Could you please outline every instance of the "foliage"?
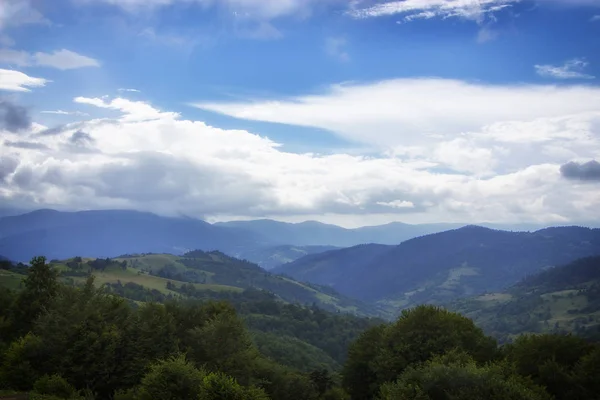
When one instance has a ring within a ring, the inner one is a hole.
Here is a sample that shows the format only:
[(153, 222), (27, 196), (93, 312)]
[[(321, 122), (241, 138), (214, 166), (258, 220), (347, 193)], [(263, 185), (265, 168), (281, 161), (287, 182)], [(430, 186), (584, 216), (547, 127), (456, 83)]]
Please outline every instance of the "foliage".
[(142, 379), (136, 399), (141, 400), (150, 400), (159, 399), (168, 400), (191, 399), (198, 399), (202, 392), (202, 386), (205, 372), (196, 368), (192, 363), (186, 360), (184, 356), (180, 355), (166, 360), (162, 360), (151, 366), (150, 370)]
[(35, 319), (46, 311), (48, 305), (58, 292), (59, 285), (57, 280), (58, 272), (50, 267), (46, 262), (45, 257), (34, 257), (31, 261), (31, 265), (28, 270), (26, 278), (23, 281), (24, 288), (19, 294), (16, 300), (16, 305), (13, 309), (12, 322), (12, 332), (15, 337), (26, 333), (30, 330)]
[(42, 339), (30, 333), (12, 342), (6, 351), (2, 358), (3, 362), (0, 368), (0, 383), (6, 388), (22, 391), (30, 390), (33, 386), (33, 383), (39, 378), (40, 374), (36, 367), (42, 361), (43, 357)]
[(543, 388), (536, 386), (525, 379), (514, 374), (507, 368), (499, 364), (493, 365), (479, 366), (475, 361), (465, 354), (451, 353), (445, 356), (439, 356), (421, 365), (408, 367), (396, 382), (386, 383), (382, 386), (379, 398), (383, 400), (394, 400), (398, 399), (413, 400), (478, 400), (482, 399), (493, 400), (550, 400), (551, 396), (546, 393)]
[(221, 373), (210, 373), (203, 378), (200, 396), (199, 395), (198, 400), (268, 400), (267, 395), (260, 389), (253, 387), (245, 388), (239, 385), (233, 378)]
[(59, 375), (44, 375), (35, 382), (33, 388), (34, 392), (38, 394), (56, 397), (62, 399), (71, 399), (79, 397), (75, 388)]
[[(523, 400), (570, 399), (591, 400), (597, 397), (600, 369), (600, 346), (579, 337), (566, 335), (526, 335), (501, 348), (468, 318), (431, 305), (405, 310), (395, 322), (387, 323), (328, 313), (317, 308), (282, 303), (271, 294), (247, 288), (234, 302), (167, 299), (164, 304), (152, 303), (132, 304), (105, 286), (97, 288), (91, 275), (81, 287), (60, 284), (43, 259), (33, 261), (34, 266), (21, 293), (0, 292), (0, 333), (11, 333), (14, 327), (28, 331), (0, 342), (0, 389), (31, 391), (31, 398), (47, 400), (92, 398), (126, 400), (166, 399), (229, 400), (358, 400), (383, 399), (447, 400), (496, 399)], [(333, 355), (343, 363), (341, 387), (333, 359)], [(24, 299), (32, 299), (36, 307), (22, 309)], [(294, 359), (285, 366), (276, 361), (287, 358)], [(347, 342), (351, 342), (347, 357), (342, 354)], [(306, 350), (305, 359), (293, 353)], [(293, 346), (283, 345), (292, 336)]]
[[(593, 358), (584, 358), (600, 348), (591, 344), (581, 338), (569, 335), (564, 336), (544, 334), (546, 335), (523, 335), (505, 349), (507, 359), (514, 364), (518, 373), (531, 378), (535, 382), (545, 387), (557, 400), (577, 398), (581, 396), (581, 388), (580, 381), (588, 371), (593, 369), (592, 362)], [(576, 367), (579, 367), (579, 371), (573, 372)]]
[(478, 362), (493, 360), (496, 352), (496, 342), (488, 337), (467, 318), (433, 306), (420, 306), (410, 310), (405, 310), (396, 322), (386, 326), (377, 327), (360, 338), (350, 350), (348, 362), (344, 370), (344, 378), (345, 386), (352, 398), (371, 398), (382, 383), (392, 381), (398, 378), (406, 368), (413, 364), (424, 362), (437, 355), (443, 354), (454, 349), (460, 349), (471, 356)]

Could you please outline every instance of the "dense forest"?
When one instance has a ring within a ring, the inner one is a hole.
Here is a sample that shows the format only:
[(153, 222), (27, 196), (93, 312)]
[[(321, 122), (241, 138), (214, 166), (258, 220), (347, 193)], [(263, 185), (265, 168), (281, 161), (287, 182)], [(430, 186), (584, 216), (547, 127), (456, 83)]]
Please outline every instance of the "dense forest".
[[(162, 303), (127, 300), (105, 286), (97, 287), (91, 275), (80, 285), (61, 284), (58, 270), (50, 267), (43, 258), (34, 258), (19, 291), (0, 290), (0, 393), (29, 393), (31, 399), (223, 399), (242, 400), (265, 399), (413, 399), (417, 400), (524, 399), (595, 399), (600, 387), (597, 378), (600, 374), (600, 346), (578, 336), (549, 334), (521, 336), (508, 345), (499, 346), (468, 318), (433, 306), (420, 306), (403, 312), (395, 322), (373, 324), (351, 341), (346, 355), (339, 356), (340, 369), (319, 367), (309, 370), (279, 364), (273, 356), (279, 349), (260, 348), (246, 325), (269, 323), (267, 308), (274, 305), (266, 298), (245, 305), (213, 300), (167, 299)], [(294, 313), (319, 327), (313, 330), (313, 335), (324, 322), (335, 323), (328, 313), (319, 309), (281, 304), (270, 311), (271, 315), (289, 314), (289, 320), (262, 339), (263, 346), (286, 329), (311, 332), (306, 324), (293, 328)], [(328, 331), (332, 343), (343, 342), (342, 329)], [(244, 315), (264, 315), (265, 321), (243, 320)]]

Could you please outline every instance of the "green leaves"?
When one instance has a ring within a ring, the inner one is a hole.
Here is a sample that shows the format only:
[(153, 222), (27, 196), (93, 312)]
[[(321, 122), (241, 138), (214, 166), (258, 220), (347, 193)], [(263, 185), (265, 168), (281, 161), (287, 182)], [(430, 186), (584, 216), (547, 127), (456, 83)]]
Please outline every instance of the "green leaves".
[(433, 306), (420, 306), (413, 309), (403, 311), (399, 319), (394, 323), (373, 328), (361, 336), (350, 348), (348, 360), (344, 368), (344, 385), (354, 399), (370, 399), (375, 395), (383, 383), (393, 381), (399, 377), (406, 368), (414, 364), (425, 362), (435, 356), (444, 354), (454, 349), (460, 349), (481, 363), (490, 360), (496, 355), (496, 342), (488, 337), (467, 318)]
[(404, 371), (396, 382), (388, 382), (382, 386), (379, 396), (380, 400), (482, 400), (548, 400), (552, 398), (542, 388), (516, 375), (507, 374), (505, 369), (498, 365), (478, 366), (476, 362), (464, 353), (455, 353), (448, 356), (437, 357), (419, 366), (410, 367)]

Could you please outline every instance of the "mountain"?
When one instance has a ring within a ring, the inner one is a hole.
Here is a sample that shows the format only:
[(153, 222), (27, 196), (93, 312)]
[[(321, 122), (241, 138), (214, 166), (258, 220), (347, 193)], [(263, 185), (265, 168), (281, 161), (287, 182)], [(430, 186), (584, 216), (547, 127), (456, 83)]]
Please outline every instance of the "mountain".
[(305, 246), (283, 245), (277, 246), (250, 248), (231, 255), (237, 258), (244, 259), (252, 262), (267, 270), (270, 270), (281, 265), (291, 262), (308, 255), (320, 253), (339, 248), (332, 246)]
[[(97, 284), (104, 285), (122, 295), (128, 290), (150, 291), (141, 294), (137, 297), (125, 296), (137, 301), (164, 301), (167, 296), (181, 296), (194, 298), (235, 301), (240, 296), (246, 296), (245, 291), (265, 291), (271, 293), (278, 299), (284, 302), (318, 306), (322, 309), (334, 312), (344, 312), (365, 316), (379, 316), (384, 315), (379, 308), (347, 297), (328, 287), (298, 282), (288, 277), (273, 274), (250, 262), (234, 258), (218, 251), (209, 251), (193, 250), (182, 255), (162, 254), (126, 254), (113, 258), (88, 258), (76, 257), (63, 260), (53, 260), (49, 263), (61, 273), (61, 277), (75, 284), (83, 284), (90, 274), (94, 275)], [(12, 272), (23, 272), (22, 268), (9, 264), (0, 264), (0, 268)], [(4, 278), (8, 279), (12, 283), (13, 276), (5, 274)], [(4, 285), (0, 275), (0, 287)]]
[(490, 293), (472, 298), (458, 300), (448, 305), (453, 311), (457, 311), (471, 318), (488, 333), (504, 341), (509, 340), (522, 333), (554, 332), (559, 333), (574, 332), (579, 335), (600, 337), (600, 256), (577, 259), (566, 265), (552, 268), (528, 277), (506, 290), (495, 293)]
[(60, 212), (52, 210), (39, 210), (22, 215), (0, 218), (0, 254), (17, 261), (28, 261), (32, 256), (43, 255), (50, 259), (59, 259), (82, 255), (93, 257), (112, 257), (125, 253), (163, 252), (180, 254), (191, 249), (213, 250), (217, 249), (229, 253), (237, 252), (241, 248), (263, 246), (268, 243), (257, 234), (236, 229), (216, 226), (197, 219), (163, 217), (152, 214), (133, 211), (102, 211)]
[(459, 227), (465, 224), (433, 224), (413, 225), (396, 222), (378, 226), (370, 226), (353, 229), (348, 229), (334, 225), (311, 221), (299, 223), (288, 223), (264, 219), (249, 221), (235, 221), (216, 223), (217, 226), (238, 228), (256, 233), (273, 243), (301, 246), (326, 245), (340, 247), (346, 247), (368, 243), (391, 244), (395, 245), (404, 241), (415, 237)]
[[(376, 226), (368, 226), (352, 229), (348, 229), (334, 225), (311, 221), (296, 223), (288, 223), (265, 219), (260, 220), (220, 222), (214, 225), (241, 229), (255, 233), (272, 243), (283, 245), (307, 246), (324, 245), (339, 247), (349, 247), (361, 244), (372, 243), (394, 245), (413, 238), (458, 228), (468, 225), (463, 223), (408, 224), (399, 222), (395, 222)], [(502, 224), (484, 223), (480, 226), (498, 230), (519, 231), (536, 231), (546, 226), (538, 224)]]
[(396, 246), (365, 245), (308, 256), (274, 269), (274, 272), (286, 274), (298, 280), (331, 286), (343, 294), (366, 301), (385, 304), (397, 309), (424, 302), (443, 302), (453, 298), (502, 289), (517, 282), (526, 276), (547, 267), (563, 264), (582, 257), (600, 254), (600, 229), (573, 227), (549, 228), (534, 232), (509, 232), (474, 226), (466, 227), (424, 236), (406, 241)]

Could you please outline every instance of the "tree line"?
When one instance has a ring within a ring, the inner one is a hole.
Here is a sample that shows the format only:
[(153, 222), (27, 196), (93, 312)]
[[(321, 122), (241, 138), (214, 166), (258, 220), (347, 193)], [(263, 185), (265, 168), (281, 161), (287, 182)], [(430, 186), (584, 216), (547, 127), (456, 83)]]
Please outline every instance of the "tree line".
[[(33, 258), (19, 293), (0, 289), (0, 393), (29, 392), (31, 399), (105, 399), (128, 400), (164, 399), (235, 400), (343, 400), (397, 400), (463, 400), (488, 399), (495, 400), (596, 399), (600, 389), (600, 346), (573, 335), (525, 335), (508, 345), (500, 346), (467, 318), (434, 306), (420, 306), (403, 312), (396, 321), (368, 327), (350, 344), (346, 355), (340, 359), (340, 373), (321, 368), (305, 371), (278, 363), (259, 350), (238, 311), (230, 302), (168, 299), (162, 304), (151, 302), (133, 302), (103, 288), (96, 287), (92, 276), (80, 287), (60, 284), (57, 272), (41, 258)], [(255, 316), (271, 307), (270, 314), (287, 314), (287, 323), (309, 320), (317, 326), (329, 316), (321, 310), (281, 304), (276, 310), (269, 302), (246, 305)], [(344, 330), (331, 330), (333, 340), (344, 341)], [(295, 330), (307, 329), (307, 337), (317, 334), (301, 323)], [(281, 336), (284, 326), (277, 326), (272, 335)], [(258, 324), (268, 324), (268, 313)]]

